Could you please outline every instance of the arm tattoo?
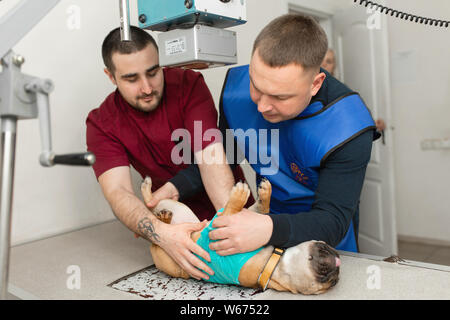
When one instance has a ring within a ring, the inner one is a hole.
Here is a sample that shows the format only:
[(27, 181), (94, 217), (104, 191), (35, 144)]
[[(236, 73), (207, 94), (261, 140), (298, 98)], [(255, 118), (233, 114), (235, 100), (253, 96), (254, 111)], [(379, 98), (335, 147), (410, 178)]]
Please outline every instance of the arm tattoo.
[(145, 217), (140, 221), (138, 223), (138, 231), (148, 239), (155, 243), (160, 242), (160, 236), (155, 232), (155, 228), (153, 224), (149, 218)]

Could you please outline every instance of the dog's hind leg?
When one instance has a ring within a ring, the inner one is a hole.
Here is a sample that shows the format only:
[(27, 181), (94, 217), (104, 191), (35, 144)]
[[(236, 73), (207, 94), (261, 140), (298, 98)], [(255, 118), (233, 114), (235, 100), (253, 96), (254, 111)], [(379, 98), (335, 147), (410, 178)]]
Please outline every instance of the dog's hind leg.
[(250, 194), (250, 189), (246, 183), (238, 182), (231, 190), (229, 199), (223, 211), (220, 215), (229, 215), (234, 214), (242, 210), (247, 201)]
[(263, 178), (258, 188), (258, 196), (257, 201), (248, 209), (262, 214), (268, 214), (270, 211), (270, 202), (272, 190), (271, 184), (270, 183), (268, 179)]
[(141, 185), (141, 192), (143, 196), (144, 200), (144, 203), (149, 203), (153, 196), (152, 195), (151, 186), (152, 188), (152, 182), (151, 178), (147, 176), (144, 180)]
[[(174, 200), (168, 199), (163, 199), (156, 206), (152, 208), (148, 207), (153, 214), (158, 215), (160, 211), (166, 210), (171, 212), (171, 218), (169, 222), (168, 222), (163, 219), (159, 219), (169, 224), (176, 224), (188, 222), (193, 222), (191, 223), (199, 222), (199, 220), (189, 207), (180, 202)], [(149, 203), (153, 197), (151, 189), (152, 185), (152, 181), (150, 177), (147, 176), (144, 180), (141, 185), (141, 191), (145, 204)]]
[[(186, 279), (190, 277), (160, 246), (151, 243), (150, 250), (153, 261), (158, 269), (173, 277), (180, 277)], [(172, 223), (173, 214), (171, 210), (165, 208), (158, 210), (157, 206), (152, 212), (159, 220), (165, 223), (170, 224)], [(151, 189), (152, 185), (152, 181), (150, 177), (146, 177), (141, 185), (141, 192), (146, 204), (153, 198)], [(196, 218), (194, 214), (190, 214)], [(184, 212), (182, 209), (181, 211), (183, 214)], [(186, 215), (190, 217), (188, 213)], [(175, 207), (170, 209), (175, 209)]]
[[(160, 270), (171, 276), (176, 277), (187, 279), (189, 278), (189, 275), (159, 246), (151, 243), (150, 250), (153, 261), (156, 267)], [(172, 219), (172, 211), (164, 209), (155, 213), (155, 216), (162, 222), (170, 224)]]

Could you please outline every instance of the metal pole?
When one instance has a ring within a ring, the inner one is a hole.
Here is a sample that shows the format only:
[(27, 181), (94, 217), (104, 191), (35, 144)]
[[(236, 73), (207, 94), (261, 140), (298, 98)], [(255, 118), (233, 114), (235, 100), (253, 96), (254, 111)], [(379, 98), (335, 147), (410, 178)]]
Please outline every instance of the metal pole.
[(9, 255), (10, 247), (11, 220), (13, 192), (13, 185), (15, 158), (16, 133), (17, 123), (17, 118), (13, 117), (6, 117), (1, 119), (2, 140), (1, 171), (0, 208), (0, 292), (0, 299), (4, 300), (7, 298), (8, 286)]
[(131, 41), (130, 28), (130, 19), (129, 0), (119, 0), (120, 12), (120, 22), (121, 40), (124, 41)]

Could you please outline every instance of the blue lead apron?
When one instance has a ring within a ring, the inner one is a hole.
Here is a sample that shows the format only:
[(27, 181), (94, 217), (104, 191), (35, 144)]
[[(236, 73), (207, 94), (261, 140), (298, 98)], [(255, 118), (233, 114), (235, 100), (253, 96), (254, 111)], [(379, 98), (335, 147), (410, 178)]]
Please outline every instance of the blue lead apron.
[[(343, 96), (326, 106), (319, 101), (311, 103), (297, 118), (273, 124), (265, 120), (257, 110), (257, 105), (251, 100), (249, 90), (250, 83), (247, 65), (229, 69), (222, 93), (221, 102), (226, 119), (239, 148), (256, 173), (258, 182), (264, 177), (272, 183), (271, 214), (278, 214), (285, 213), (296, 214), (310, 211), (314, 199), (318, 181), (319, 169), (329, 154), (355, 137), (368, 130), (372, 130), (376, 128), (370, 112), (358, 94), (353, 92)], [(352, 220), (343, 239), (335, 249), (357, 252), (357, 246), (353, 219)], [(358, 219), (356, 210), (354, 219)]]

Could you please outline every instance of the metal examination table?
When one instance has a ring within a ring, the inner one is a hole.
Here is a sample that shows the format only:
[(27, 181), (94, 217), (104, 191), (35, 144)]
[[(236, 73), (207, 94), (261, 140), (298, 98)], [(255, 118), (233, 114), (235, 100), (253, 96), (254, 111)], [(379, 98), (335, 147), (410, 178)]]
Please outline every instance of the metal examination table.
[[(149, 298), (140, 295), (114, 289), (108, 285), (128, 275), (152, 265), (148, 242), (142, 239), (135, 239), (132, 233), (118, 221), (109, 222), (61, 235), (13, 247), (11, 253), (9, 292), (20, 299), (142, 299)], [(354, 254), (341, 252), (340, 280), (337, 285), (325, 294), (314, 296), (294, 295), (290, 293), (270, 290), (254, 295), (252, 299), (389, 299), (450, 299), (450, 267), (409, 261), (397, 263), (384, 262), (382, 257)], [(75, 274), (74, 269), (78, 271), (80, 287), (72, 287), (70, 278)], [(193, 295), (185, 297), (195, 299)]]

